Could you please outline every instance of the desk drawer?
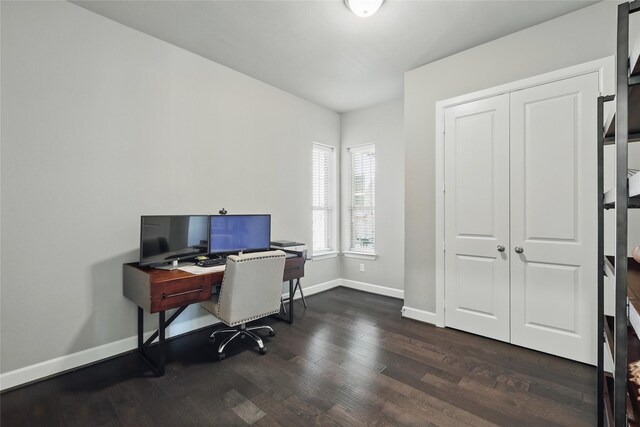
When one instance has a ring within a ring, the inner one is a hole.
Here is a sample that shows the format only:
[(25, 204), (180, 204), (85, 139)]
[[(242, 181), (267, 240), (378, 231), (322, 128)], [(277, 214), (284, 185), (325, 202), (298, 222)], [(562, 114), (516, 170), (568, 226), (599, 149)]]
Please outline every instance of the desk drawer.
[(283, 281), (287, 281), (296, 279), (304, 276), (304, 269), (305, 259), (302, 257), (298, 257), (294, 258), (290, 258), (286, 259), (284, 270), (284, 274)]
[(151, 313), (178, 307), (197, 302), (208, 300), (211, 296), (211, 277), (208, 275), (196, 276), (174, 280), (153, 283), (151, 287)]

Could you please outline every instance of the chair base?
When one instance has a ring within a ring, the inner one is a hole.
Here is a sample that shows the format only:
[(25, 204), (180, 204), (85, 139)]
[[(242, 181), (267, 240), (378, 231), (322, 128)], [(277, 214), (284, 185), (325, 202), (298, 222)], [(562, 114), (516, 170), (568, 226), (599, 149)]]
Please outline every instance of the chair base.
[(260, 354), (266, 354), (266, 348), (262, 340), (254, 331), (261, 330), (267, 330), (271, 337), (275, 336), (275, 331), (269, 326), (265, 325), (248, 327), (243, 323), (237, 328), (229, 328), (216, 330), (210, 335), (209, 341), (213, 343), (217, 334), (231, 333), (232, 335), (226, 338), (218, 347), (218, 356), (221, 361), (225, 358), (224, 349), (231, 341), (238, 337), (243, 338), (247, 336), (253, 339), (258, 345)]

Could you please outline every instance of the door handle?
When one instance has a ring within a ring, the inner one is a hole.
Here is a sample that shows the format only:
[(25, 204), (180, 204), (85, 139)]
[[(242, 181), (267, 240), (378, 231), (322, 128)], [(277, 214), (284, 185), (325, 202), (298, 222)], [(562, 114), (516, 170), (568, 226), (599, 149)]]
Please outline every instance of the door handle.
[(503, 245), (498, 245), (497, 248), (498, 252), (504, 252), (505, 250), (505, 246)]
[(516, 246), (514, 249), (516, 253), (520, 254), (524, 252), (524, 249), (522, 247)]
[(204, 289), (201, 287), (200, 288), (192, 290), (182, 292), (173, 294), (168, 294), (164, 293), (163, 292), (161, 296), (162, 300), (169, 298), (177, 297), (180, 296), (192, 293), (200, 292)]

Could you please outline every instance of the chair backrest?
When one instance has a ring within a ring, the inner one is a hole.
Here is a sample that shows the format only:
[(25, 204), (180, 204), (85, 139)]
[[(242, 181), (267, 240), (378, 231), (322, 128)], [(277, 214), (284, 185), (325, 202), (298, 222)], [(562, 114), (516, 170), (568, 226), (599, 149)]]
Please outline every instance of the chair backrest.
[(218, 317), (230, 326), (248, 322), (280, 311), (280, 306), (285, 260), (285, 253), (280, 250), (228, 256), (218, 301)]

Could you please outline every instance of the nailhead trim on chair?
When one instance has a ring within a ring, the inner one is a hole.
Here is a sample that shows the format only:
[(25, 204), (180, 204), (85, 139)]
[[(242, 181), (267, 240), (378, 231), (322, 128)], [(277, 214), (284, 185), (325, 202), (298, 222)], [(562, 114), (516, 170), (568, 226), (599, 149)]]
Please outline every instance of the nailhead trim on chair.
[[(222, 300), (223, 290), (225, 283), (225, 277), (223, 274), (223, 280), (220, 287), (219, 293), (219, 297), (217, 306), (218, 308), (216, 315), (216, 317), (220, 319), (229, 326), (234, 326), (238, 325), (262, 318), (270, 315), (279, 313), (279, 309), (275, 311), (269, 312), (232, 323), (227, 323), (220, 315), (220, 311), (219, 307)], [(270, 255), (251, 258), (246, 259), (236, 260), (229, 258), (227, 259), (233, 262), (239, 263), (247, 261), (252, 261), (260, 259), (275, 258), (283, 258), (286, 256), (283, 254), (273, 254), (275, 255)]]
[(238, 260), (231, 259), (232, 262), (240, 263), (248, 261), (252, 261), (261, 259), (276, 258), (283, 258), (286, 256), (282, 255), (267, 255), (269, 256), (265, 256), (250, 258)]

